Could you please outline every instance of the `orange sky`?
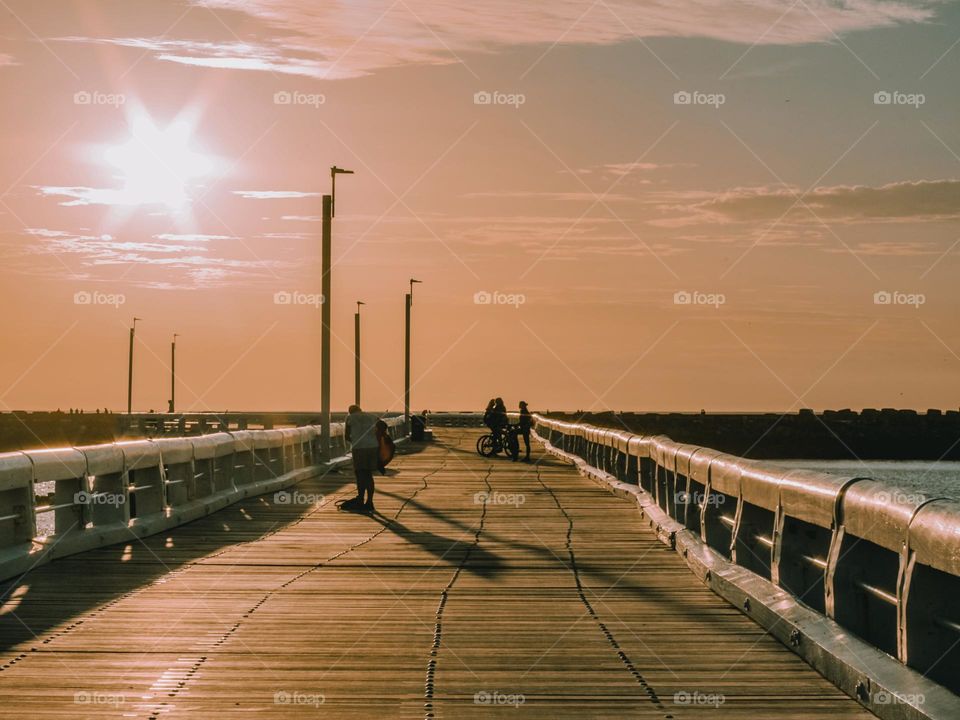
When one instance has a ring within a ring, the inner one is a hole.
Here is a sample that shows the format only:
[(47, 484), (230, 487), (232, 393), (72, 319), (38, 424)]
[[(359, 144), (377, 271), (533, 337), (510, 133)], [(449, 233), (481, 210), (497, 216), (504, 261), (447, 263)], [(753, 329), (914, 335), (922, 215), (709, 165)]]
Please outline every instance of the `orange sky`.
[(320, 203), (333, 163), (356, 172), (340, 179), (334, 234), (334, 408), (353, 400), (353, 303), (364, 300), (364, 405), (381, 409), (402, 407), (403, 294), (409, 277), (420, 278), (414, 309), (414, 406), (435, 409), (477, 408), (495, 394), (542, 409), (787, 410), (802, 407), (956, 407), (960, 361), (957, 284), (960, 202), (960, 103), (953, 83), (960, 68), (960, 11), (949, 3), (864, 0), (852, 11), (826, 1), (541, 3), (388, 2), (324, 6), (304, 0), (132, 0), (43, 3), (11, 0), (1, 45), (0, 244), (3, 301), (0, 409), (125, 408), (127, 326), (139, 316), (134, 403), (140, 410), (166, 408), (170, 336), (178, 332), (179, 410), (319, 408), (319, 261)]

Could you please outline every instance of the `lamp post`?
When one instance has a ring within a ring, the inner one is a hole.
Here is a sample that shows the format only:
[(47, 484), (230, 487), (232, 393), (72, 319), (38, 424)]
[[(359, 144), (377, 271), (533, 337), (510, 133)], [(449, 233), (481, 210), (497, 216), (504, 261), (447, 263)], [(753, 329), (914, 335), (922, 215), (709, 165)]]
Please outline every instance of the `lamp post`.
[(410, 398), (411, 348), (411, 310), (413, 298), (413, 285), (421, 283), (422, 281), (410, 278), (409, 283), (409, 291), (405, 297), (405, 362), (404, 385), (404, 408), (405, 422), (409, 423), (410, 419)]
[(171, 374), (171, 384), (169, 406), (168, 410), (171, 414), (175, 412), (175, 395), (176, 373), (175, 369), (176, 357), (176, 340), (179, 335), (180, 334), (174, 333), (172, 337), (171, 348), (171, 360), (170, 364)]
[(355, 405), (361, 405), (361, 320), (360, 307), (365, 304), (363, 301), (357, 301), (357, 310), (355, 314)]
[(332, 240), (331, 235), (336, 175), (341, 174), (353, 174), (353, 171), (343, 169), (333, 165), (330, 170), (332, 187), (331, 194), (322, 196), (322, 246), (321, 251), (322, 295), (321, 362), (321, 450), (328, 459), (331, 453), (330, 418), (331, 340), (331, 272), (332, 268), (331, 257)]
[(132, 399), (133, 377), (133, 361), (136, 323), (143, 320), (137, 317), (133, 317), (133, 322), (129, 330), (128, 370), (128, 390), (127, 413), (128, 415), (132, 414)]
[(340, 168), (335, 165), (331, 167), (331, 217), (335, 217), (335, 194), (336, 178), (337, 174), (354, 174), (354, 171)]

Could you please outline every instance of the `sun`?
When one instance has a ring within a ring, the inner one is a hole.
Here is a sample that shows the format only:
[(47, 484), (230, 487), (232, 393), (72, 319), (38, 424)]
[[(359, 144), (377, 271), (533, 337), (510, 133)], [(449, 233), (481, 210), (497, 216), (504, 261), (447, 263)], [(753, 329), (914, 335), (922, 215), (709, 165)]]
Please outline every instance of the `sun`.
[(123, 186), (120, 192), (123, 205), (161, 205), (173, 209), (181, 209), (190, 203), (190, 190), (195, 187), (197, 180), (212, 173), (213, 159), (193, 146), (194, 126), (189, 120), (178, 118), (165, 127), (158, 127), (151, 117), (143, 111), (136, 111), (130, 119), (130, 136), (125, 142), (105, 148), (105, 160), (119, 171)]

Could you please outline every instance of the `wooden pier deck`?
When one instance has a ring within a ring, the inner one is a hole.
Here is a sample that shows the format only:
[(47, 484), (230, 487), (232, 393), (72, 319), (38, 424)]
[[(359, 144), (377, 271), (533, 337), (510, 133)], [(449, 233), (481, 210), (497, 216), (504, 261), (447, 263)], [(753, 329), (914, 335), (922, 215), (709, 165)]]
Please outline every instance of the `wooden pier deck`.
[(349, 468), (307, 481), (280, 502), (273, 496), (253, 498), (168, 533), (55, 561), (0, 589), (0, 718), (179, 718), (325, 717), (338, 718), (734, 718), (765, 720), (874, 717), (694, 578), (678, 557), (642, 526), (635, 506), (610, 495), (558, 459), (536, 452), (532, 464), (480, 458), (473, 450), (478, 431), (446, 428), (428, 447), (399, 455), (388, 477), (377, 477), (377, 518), (338, 512), (332, 503), (354, 493)]

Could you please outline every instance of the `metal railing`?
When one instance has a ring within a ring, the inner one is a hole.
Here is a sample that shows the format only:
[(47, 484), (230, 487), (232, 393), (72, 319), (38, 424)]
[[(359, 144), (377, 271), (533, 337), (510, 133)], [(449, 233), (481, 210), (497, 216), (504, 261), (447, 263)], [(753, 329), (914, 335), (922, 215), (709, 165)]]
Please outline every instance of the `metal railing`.
[[(308, 426), (288, 429), (239, 431), (186, 438), (163, 438), (70, 448), (0, 453), (0, 580), (12, 577), (53, 558), (160, 532), (209, 514), (243, 498), (282, 489), (318, 472), (320, 427)], [(334, 457), (350, 452), (342, 422), (331, 425)], [(407, 433), (403, 417), (386, 418), (391, 437), (398, 438)]]
[(849, 477), (779, 467), (773, 462), (748, 460), (699, 446), (677, 443), (664, 436), (645, 436), (535, 416), (537, 433), (555, 447), (622, 482), (639, 486), (674, 524), (666, 530), (674, 543), (676, 534), (686, 531), (721, 557), (760, 576), (904, 664), (958, 693), (960, 682), (960, 503), (864, 477)]

